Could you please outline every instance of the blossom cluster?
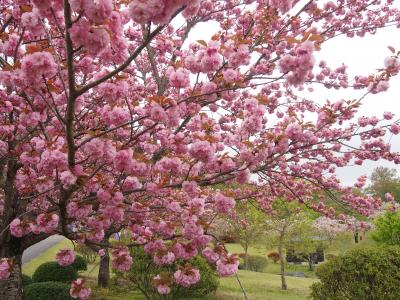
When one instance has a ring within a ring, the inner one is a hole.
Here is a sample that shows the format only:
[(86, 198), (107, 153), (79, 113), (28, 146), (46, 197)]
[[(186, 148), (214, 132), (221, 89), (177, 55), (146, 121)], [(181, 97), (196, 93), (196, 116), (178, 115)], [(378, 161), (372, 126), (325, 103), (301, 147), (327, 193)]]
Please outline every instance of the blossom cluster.
[(71, 297), (78, 299), (84, 300), (89, 298), (91, 294), (91, 288), (86, 287), (85, 284), (85, 280), (81, 278), (78, 278), (71, 283), (70, 293)]
[(117, 247), (119, 248), (114, 248), (111, 253), (112, 253), (113, 258), (112, 263), (113, 268), (125, 272), (129, 270), (133, 262), (132, 258), (129, 253), (129, 251), (127, 247)]
[(67, 266), (72, 264), (75, 261), (76, 255), (74, 251), (67, 249), (61, 249), (56, 255), (56, 259), (60, 266)]
[(10, 264), (9, 259), (5, 258), (1, 258), (0, 261), (0, 280), (4, 280), (10, 277), (11, 268)]

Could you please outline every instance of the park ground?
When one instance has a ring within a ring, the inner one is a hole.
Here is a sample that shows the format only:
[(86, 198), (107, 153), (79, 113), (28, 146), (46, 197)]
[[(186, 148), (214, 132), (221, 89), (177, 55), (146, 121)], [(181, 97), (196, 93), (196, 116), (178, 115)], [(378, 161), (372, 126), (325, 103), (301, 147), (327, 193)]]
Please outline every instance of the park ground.
[[(286, 267), (286, 273), (299, 272), (304, 272), (307, 278), (287, 276), (288, 291), (281, 291), (280, 286), (279, 265), (270, 261), (263, 272), (255, 272), (243, 270), (239, 270), (237, 278), (234, 276), (220, 279), (220, 285), (216, 294), (203, 299), (229, 300), (244, 299), (244, 296), (239, 284), (239, 280), (246, 292), (248, 300), (307, 300), (310, 293), (310, 287), (314, 282), (318, 281), (314, 271), (309, 271), (308, 266), (288, 264)], [(88, 270), (81, 273), (91, 284), (93, 291), (93, 300), (134, 300), (145, 299), (141, 294), (135, 291), (124, 291), (112, 288), (108, 289), (100, 289), (96, 287), (96, 281), (98, 270), (98, 262), (88, 265)], [(23, 273), (27, 275), (31, 276), (38, 266), (43, 263), (49, 261), (54, 261), (55, 256), (59, 249), (73, 248), (73, 244), (69, 241), (64, 239), (46, 250), (40, 255), (23, 265)], [(357, 244), (355, 244), (350, 234), (346, 234), (336, 240), (325, 250), (325, 254), (332, 254), (337, 255), (351, 249), (358, 247), (364, 247), (374, 242), (367, 236)], [(261, 245), (256, 245), (249, 249), (249, 254), (260, 255), (264, 255), (273, 249), (267, 250), (265, 246)], [(243, 248), (238, 244), (226, 244), (229, 251), (233, 253), (243, 253)]]

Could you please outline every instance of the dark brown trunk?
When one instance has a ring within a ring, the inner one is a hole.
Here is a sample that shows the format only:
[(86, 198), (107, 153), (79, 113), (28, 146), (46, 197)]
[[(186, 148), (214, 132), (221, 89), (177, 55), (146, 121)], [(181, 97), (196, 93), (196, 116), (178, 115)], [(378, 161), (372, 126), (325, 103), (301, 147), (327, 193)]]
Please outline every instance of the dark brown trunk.
[(283, 251), (282, 249), (283, 245), (283, 238), (281, 234), (279, 241), (278, 249), (280, 264), (280, 270), (281, 282), (281, 286), (282, 290), (287, 290), (287, 286), (285, 278), (284, 262)]
[[(17, 189), (15, 183), (17, 172), (20, 166), (18, 162), (17, 158), (10, 157), (10, 159), (2, 162), (0, 168), (0, 173), (1, 189), (4, 194), (3, 205), (3, 213), (0, 218), (0, 258), (9, 258), (13, 265), (9, 278), (5, 280), (0, 280), (0, 300), (19, 300), (23, 299), (22, 285), (21, 264), (22, 253), (21, 240), (10, 235), (9, 228), (8, 228), (11, 221), (16, 218), (21, 209), (20, 205), (23, 201), (19, 201)], [(14, 142), (9, 142), (9, 149), (12, 150), (15, 146)]]
[(18, 255), (11, 258), (13, 262), (13, 266), (12, 271), (9, 278), (5, 280), (0, 280), (0, 299), (9, 300), (23, 300), (22, 280), (21, 265), (21, 261), (22, 255)]
[(110, 278), (110, 273), (109, 262), (110, 260), (108, 250), (106, 250), (106, 254), (101, 258), (100, 263), (98, 277), (98, 286), (101, 287), (108, 287), (109, 282)]

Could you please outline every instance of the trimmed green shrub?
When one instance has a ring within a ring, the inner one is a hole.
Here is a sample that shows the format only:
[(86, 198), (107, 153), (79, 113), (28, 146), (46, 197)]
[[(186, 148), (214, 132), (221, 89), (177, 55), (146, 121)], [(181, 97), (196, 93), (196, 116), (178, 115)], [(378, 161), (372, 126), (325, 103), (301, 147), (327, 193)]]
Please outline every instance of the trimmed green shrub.
[(115, 275), (113, 281), (116, 282), (127, 280), (131, 284), (133, 288), (140, 290), (148, 299), (179, 299), (188, 298), (190, 299), (203, 297), (216, 291), (219, 285), (219, 279), (216, 273), (202, 257), (195, 257), (188, 261), (192, 266), (200, 271), (201, 277), (199, 282), (187, 288), (181, 287), (183, 286), (172, 285), (170, 294), (166, 295), (161, 295), (157, 292), (152, 283), (155, 276), (163, 272), (172, 273), (176, 271), (178, 264), (183, 264), (187, 262), (178, 261), (176, 265), (164, 266), (158, 266), (153, 263), (153, 258), (144, 251), (143, 247), (131, 248), (131, 255), (133, 259), (133, 264), (129, 272), (123, 273), (113, 269)]
[(78, 271), (83, 271), (87, 270), (87, 263), (85, 259), (82, 256), (78, 255), (77, 255), (74, 262), (70, 265)]
[(247, 260), (247, 268), (246, 266), (245, 259), (244, 257), (241, 261), (239, 268), (256, 272), (263, 272), (267, 265), (268, 265), (268, 261), (265, 257), (257, 255), (248, 255)]
[(279, 253), (274, 251), (269, 253), (268, 252), (267, 257), (272, 260), (273, 260), (274, 263), (277, 263), (279, 261), (280, 257)]
[(87, 263), (94, 263), (97, 257), (98, 256), (96, 252), (87, 246), (83, 244), (79, 244), (75, 247), (75, 251), (81, 255)]
[(24, 295), (26, 300), (73, 300), (69, 293), (70, 285), (65, 283), (59, 282), (55, 282), (52, 281), (48, 282), (43, 282), (33, 283), (24, 288)]
[(78, 274), (76, 269), (70, 265), (65, 267), (60, 266), (57, 262), (46, 262), (39, 266), (35, 271), (32, 277), (34, 282), (40, 282), (53, 281), (64, 282), (68, 283), (78, 278)]
[(31, 277), (25, 274), (22, 274), (22, 286), (25, 287), (33, 283), (33, 281)]
[(372, 248), (356, 249), (334, 258), (317, 268), (316, 274), (321, 281), (313, 284), (311, 298), (315, 300), (339, 300), (352, 299), (375, 300), (395, 300), (400, 299), (400, 271), (400, 247), (391, 247), (381, 248)]

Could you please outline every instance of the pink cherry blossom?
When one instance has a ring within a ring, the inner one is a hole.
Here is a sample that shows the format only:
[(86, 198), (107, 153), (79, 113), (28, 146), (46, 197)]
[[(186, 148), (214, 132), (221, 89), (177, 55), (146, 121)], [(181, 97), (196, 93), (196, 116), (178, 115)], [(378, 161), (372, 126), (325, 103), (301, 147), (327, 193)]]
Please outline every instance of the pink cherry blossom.
[(385, 200), (390, 202), (395, 200), (393, 195), (390, 193), (386, 193), (385, 196)]
[(56, 255), (56, 259), (60, 266), (67, 266), (72, 264), (74, 262), (76, 255), (74, 251), (67, 249), (61, 249)]
[(81, 278), (79, 278), (77, 279), (71, 283), (70, 295), (74, 298), (83, 300), (88, 299), (91, 294), (91, 289), (86, 287), (85, 286), (85, 280)]
[(162, 285), (157, 285), (157, 289), (158, 293), (160, 293), (162, 295), (169, 294), (171, 291), (170, 287), (166, 285), (160, 284)]
[(76, 183), (77, 177), (70, 171), (69, 170), (62, 172), (60, 175), (60, 179), (62, 183), (65, 187), (67, 187)]
[(235, 200), (229, 197), (224, 196), (222, 193), (218, 192), (215, 196), (215, 203), (217, 211), (221, 213), (227, 213), (231, 211), (235, 206)]
[(129, 270), (130, 269), (133, 262), (132, 258), (129, 254), (128, 248), (126, 247), (118, 247), (120, 248), (116, 248), (111, 251), (113, 258), (112, 262), (112, 266), (120, 271), (125, 272)]
[(200, 273), (198, 269), (194, 269), (189, 267), (190, 268), (186, 268), (178, 270), (174, 273), (174, 278), (176, 283), (184, 287), (188, 287), (200, 281)]
[(52, 55), (48, 52), (35, 52), (24, 57), (21, 64), (21, 68), (22, 74), (30, 84), (38, 84), (43, 83), (44, 80), (52, 78), (56, 74), (57, 66)]
[(222, 276), (229, 276), (235, 274), (238, 269), (239, 264), (239, 260), (236, 258), (232, 256), (229, 256), (225, 258), (223, 257), (219, 260), (217, 262), (217, 272)]
[(296, 86), (301, 84), (305, 82), (311, 74), (314, 64), (314, 56), (313, 58), (314, 44), (308, 41), (303, 43), (296, 47), (294, 55), (290, 54), (283, 56), (279, 63), (280, 71), (286, 74), (287, 72), (286, 78), (289, 83)]
[(6, 258), (1, 258), (0, 261), (0, 280), (4, 280), (10, 277), (10, 275), (11, 267), (8, 259)]
[(21, 237), (26, 234), (30, 232), (30, 229), (29, 224), (25, 223), (18, 218), (15, 218), (10, 224), (10, 231), (13, 236), (17, 237)]
[(187, 69), (181, 68), (176, 69), (178, 70), (169, 69), (168, 72), (169, 76), (168, 74), (169, 81), (171, 86), (179, 88), (183, 88), (188, 86), (190, 82), (189, 77), (189, 72)]
[[(392, 89), (400, 71), (398, 51), (391, 46), (374, 68), (365, 71), (343, 54), (337, 66), (324, 56), (338, 36), (350, 47), (353, 38), (372, 37), (381, 29), (399, 23), (400, 13), (394, 1), (269, 1), (137, 0), (123, 1), (101, 0), (6, 0), (1, 11), (0, 70), (0, 149), (2, 170), (0, 192), (0, 230), (7, 243), (0, 243), (0, 253), (7, 254), (14, 248), (19, 256), (32, 243), (57, 233), (74, 242), (96, 248), (107, 247), (109, 235), (119, 232), (125, 236), (120, 245), (100, 250), (98, 255), (111, 255), (112, 267), (124, 272), (129, 270), (133, 261), (128, 246), (139, 245), (160, 265), (177, 264), (181, 266), (153, 278), (153, 287), (165, 295), (178, 285), (189, 286), (198, 280), (197, 272), (186, 262), (201, 253), (224, 276), (235, 274), (238, 258), (228, 253), (209, 231), (222, 213), (236, 218), (236, 203), (250, 199), (268, 217), (277, 198), (294, 203), (309, 203), (312, 210), (333, 221), (333, 229), (366, 230), (371, 225), (353, 219), (334, 208), (326, 195), (339, 195), (343, 207), (366, 217), (376, 214), (388, 200), (356, 192), (368, 182), (361, 176), (352, 187), (341, 183), (337, 175), (338, 170), (350, 165), (361, 166), (369, 161), (400, 164), (400, 155), (394, 150), (400, 131), (398, 117), (390, 103), (381, 116), (359, 115), (366, 98)], [(0, 258), (0, 276), (6, 278), (21, 262), (12, 258)], [(72, 283), (71, 294), (77, 298), (88, 298), (90, 291), (81, 279)], [(73, 254), (63, 249), (58, 256), (62, 265), (72, 262)], [(206, 23), (218, 29), (208, 31)], [(365, 46), (364, 52), (369, 57), (370, 48)], [(5, 298), (14, 298), (7, 289)]]

